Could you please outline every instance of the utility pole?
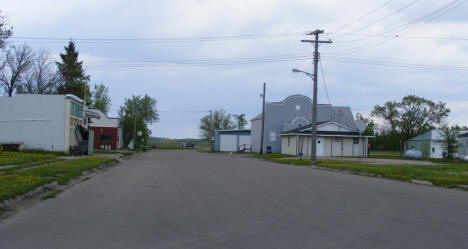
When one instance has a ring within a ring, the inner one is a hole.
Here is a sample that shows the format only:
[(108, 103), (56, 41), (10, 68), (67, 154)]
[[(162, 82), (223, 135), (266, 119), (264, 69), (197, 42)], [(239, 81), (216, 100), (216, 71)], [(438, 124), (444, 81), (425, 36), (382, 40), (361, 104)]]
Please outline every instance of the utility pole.
[(137, 118), (137, 114), (135, 111), (134, 118), (134, 127), (133, 138), (134, 142), (133, 147), (135, 150), (136, 146), (136, 132)]
[(212, 142), (212, 138), (213, 134), (212, 135), (213, 131), (212, 133), (213, 129), (213, 123), (212, 110), (210, 110), (210, 120), (209, 135), (209, 142), (211, 150), (212, 152), (214, 149)]
[(263, 99), (262, 104), (262, 120), (261, 135), (260, 152), (260, 154), (263, 154), (264, 140), (264, 130), (265, 112), (265, 98), (266, 84), (264, 81), (263, 88), (263, 94), (261, 95)]
[(317, 140), (317, 83), (318, 59), (319, 55), (318, 48), (319, 43), (332, 43), (332, 40), (326, 41), (319, 41), (319, 34), (321, 34), (325, 31), (321, 30), (317, 30), (310, 32), (306, 35), (314, 35), (316, 39), (312, 40), (301, 40), (301, 42), (313, 43), (315, 47), (314, 56), (314, 62), (313, 85), (314, 83), (313, 90), (313, 99), (312, 116), (311, 139), (312, 137), (311, 146), (311, 155), (310, 159), (312, 164), (315, 164), (317, 161), (316, 150), (317, 144), (316, 146)]

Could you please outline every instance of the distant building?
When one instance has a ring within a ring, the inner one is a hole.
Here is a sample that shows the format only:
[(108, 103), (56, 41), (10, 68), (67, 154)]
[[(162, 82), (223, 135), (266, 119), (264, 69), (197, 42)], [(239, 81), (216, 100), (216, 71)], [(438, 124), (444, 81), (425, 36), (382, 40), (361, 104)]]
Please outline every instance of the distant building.
[[(297, 154), (301, 147), (304, 155), (308, 155), (310, 148), (307, 128), (308, 130), (312, 117), (312, 103), (311, 99), (303, 95), (292, 95), (279, 102), (267, 102), (265, 105), (265, 122), (263, 152), (269, 151), (276, 153)], [(354, 118), (350, 108), (345, 106), (333, 106), (329, 104), (319, 104), (317, 108), (317, 122), (322, 125), (320, 137), (325, 137), (325, 132), (331, 132), (324, 141), (318, 139), (316, 143), (324, 143), (324, 156), (328, 156), (328, 140), (336, 142), (335, 148), (343, 146), (340, 153), (335, 149), (331, 155), (367, 156), (367, 137), (359, 136)], [(261, 114), (251, 120), (252, 151), (259, 152), (260, 149), (262, 118)], [(364, 148), (361, 152), (357, 153), (357, 147)], [(355, 147), (356, 153), (352, 154), (346, 153), (353, 150)], [(353, 145), (355, 141), (360, 145)], [(359, 139), (354, 141), (354, 137)], [(289, 144), (287, 148), (283, 146)], [(316, 147), (320, 149), (322, 145)]]
[(86, 110), (82, 100), (74, 95), (54, 95), (32, 94), (18, 94), (12, 97), (8, 97), (4, 96), (0, 97), (0, 144), (19, 143), (23, 144), (25, 149), (35, 149), (51, 151), (61, 151), (67, 153), (72, 149), (81, 148), (86, 152), (92, 153), (92, 143), (87, 143), (93, 140), (93, 132), (88, 131), (88, 122), (91, 117), (98, 117), (95, 112)]
[[(422, 152), (424, 157), (431, 158), (443, 158), (443, 154), (446, 150), (444, 144), (444, 139), (442, 134), (440, 130), (434, 129), (406, 141), (405, 146), (405, 150), (414, 149)], [(459, 149), (458, 147), (459, 152), (464, 153), (465, 151), (465, 147), (466, 143), (464, 143), (465, 137), (468, 136), (468, 131), (461, 131), (459, 139)]]
[(462, 158), (468, 156), (468, 131), (465, 131), (467, 132), (463, 132), (460, 136), (459, 134), (458, 143), (458, 155)]
[(92, 117), (90, 124), (89, 123), (90, 129), (94, 130), (94, 147), (102, 149), (111, 149), (113, 150), (121, 148), (122, 144), (122, 130), (121, 123), (119, 118), (111, 118), (101, 111), (96, 109), (89, 109), (97, 113), (101, 117), (98, 119)]
[(247, 129), (243, 129), (239, 130), (234, 129), (232, 130), (219, 130), (215, 131), (214, 140), (214, 149), (217, 151), (238, 152), (251, 151), (251, 131)]

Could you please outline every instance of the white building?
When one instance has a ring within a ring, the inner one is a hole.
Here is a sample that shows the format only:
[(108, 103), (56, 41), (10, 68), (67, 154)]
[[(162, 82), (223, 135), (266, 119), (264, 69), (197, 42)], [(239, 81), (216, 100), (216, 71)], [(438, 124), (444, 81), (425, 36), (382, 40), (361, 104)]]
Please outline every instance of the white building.
[[(61, 151), (67, 153), (73, 148), (85, 143), (94, 133), (87, 130), (89, 117), (98, 117), (96, 113), (84, 110), (83, 100), (73, 95), (53, 95), (31, 94), (19, 94), (12, 97), (0, 96), (0, 144), (17, 143), (22, 143), (25, 149), (35, 149), (51, 151)], [(84, 141), (79, 144), (80, 140)]]
[[(356, 129), (351, 128), (333, 121), (326, 122), (317, 123), (317, 138), (316, 153), (318, 157), (368, 157), (367, 145), (369, 136), (362, 134)], [(281, 153), (291, 155), (302, 155), (306, 157), (310, 156), (311, 146), (311, 124), (280, 133), (281, 139)]]
[[(422, 152), (423, 157), (432, 158), (443, 158), (443, 155), (446, 150), (444, 143), (444, 139), (442, 134), (440, 130), (436, 130), (434, 129), (406, 141), (405, 146), (405, 151), (410, 149), (414, 149)], [(466, 147), (467, 143), (464, 138), (468, 135), (468, 131), (460, 131), (459, 144), (458, 153), (465, 155), (467, 150)]]

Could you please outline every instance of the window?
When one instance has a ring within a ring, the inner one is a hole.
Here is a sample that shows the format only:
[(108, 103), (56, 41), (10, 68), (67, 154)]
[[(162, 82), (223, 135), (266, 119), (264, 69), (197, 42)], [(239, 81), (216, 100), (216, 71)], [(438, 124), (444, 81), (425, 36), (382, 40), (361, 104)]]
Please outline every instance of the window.
[(74, 102), (70, 102), (70, 115), (73, 116), (81, 118), (83, 113), (83, 111), (82, 106), (77, 104)]
[(288, 146), (290, 146), (290, 137), (288, 135), (288, 141), (287, 139), (288, 143)]
[(353, 138), (353, 144), (359, 144), (359, 138)]
[(108, 134), (101, 134), (100, 137), (100, 141), (107, 142), (113, 141), (112, 140), (112, 135)]
[(433, 146), (432, 150), (433, 154), (435, 152), (435, 148)]

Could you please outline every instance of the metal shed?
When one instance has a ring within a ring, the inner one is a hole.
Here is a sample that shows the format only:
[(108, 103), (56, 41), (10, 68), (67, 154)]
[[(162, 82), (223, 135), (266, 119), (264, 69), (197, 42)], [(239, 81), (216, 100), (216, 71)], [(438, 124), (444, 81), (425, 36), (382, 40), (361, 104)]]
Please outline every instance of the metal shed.
[(216, 151), (225, 151), (229, 152), (246, 151), (251, 151), (251, 131), (246, 129), (243, 130), (219, 130), (215, 131), (214, 142), (214, 147)]

